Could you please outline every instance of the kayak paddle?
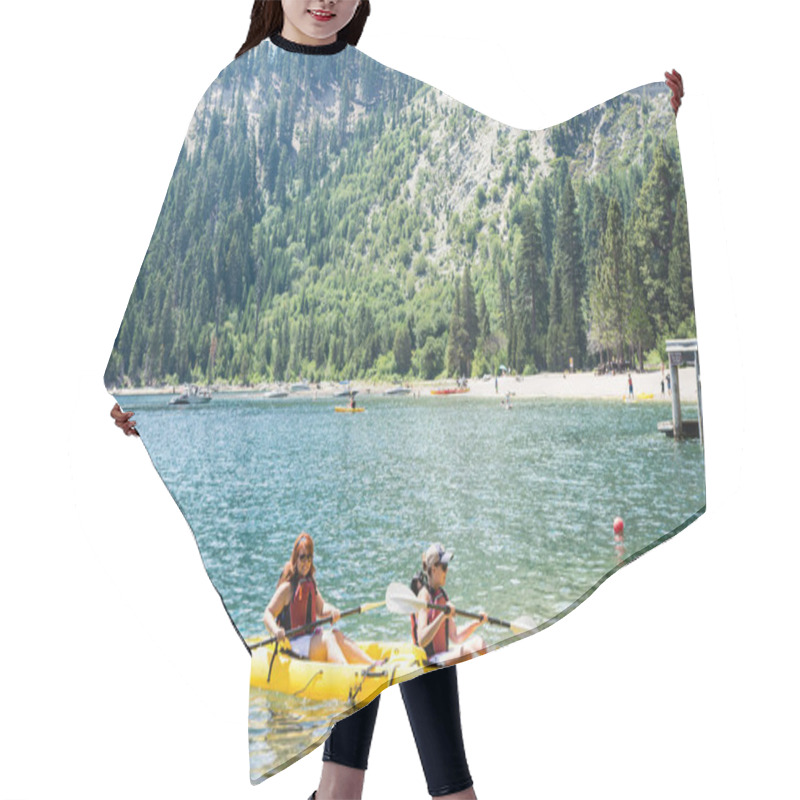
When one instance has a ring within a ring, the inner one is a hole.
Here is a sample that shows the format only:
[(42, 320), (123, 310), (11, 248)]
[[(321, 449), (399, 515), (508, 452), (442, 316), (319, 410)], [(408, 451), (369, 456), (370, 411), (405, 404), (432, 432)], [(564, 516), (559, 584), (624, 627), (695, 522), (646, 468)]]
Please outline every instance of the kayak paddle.
[[(387, 589), (386, 596), (386, 607), (391, 612), (401, 614), (413, 614), (423, 608), (442, 609), (442, 605), (427, 603), (415, 596), (411, 589), (400, 583), (391, 583)], [(511, 622), (501, 620), (488, 616), (487, 623), (508, 628), (515, 634), (528, 632), (536, 628), (535, 622), (529, 616), (523, 616)], [(455, 609), (455, 614), (474, 619), (481, 619), (482, 614)]]
[[(285, 631), (285, 635), (287, 639), (303, 634), (315, 629), (317, 626), (329, 623), (333, 621), (333, 616), (329, 615), (299, 627)], [(385, 601), (367, 603), (340, 613), (340, 619), (345, 617), (375, 609), (384, 605)], [(276, 642), (278, 638), (273, 636), (267, 639), (261, 640), (249, 646), (251, 650)]]

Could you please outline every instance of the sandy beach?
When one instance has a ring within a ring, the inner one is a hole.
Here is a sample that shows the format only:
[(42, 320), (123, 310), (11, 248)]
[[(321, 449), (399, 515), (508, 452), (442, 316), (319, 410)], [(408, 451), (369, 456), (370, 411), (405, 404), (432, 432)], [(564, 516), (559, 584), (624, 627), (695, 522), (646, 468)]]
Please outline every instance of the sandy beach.
[[(469, 381), (470, 395), (480, 397), (501, 396), (508, 392), (520, 399), (530, 398), (622, 399), (628, 395), (627, 373), (596, 375), (589, 373), (564, 374), (560, 373), (541, 373), (533, 376), (507, 376), (498, 378), (496, 394), (494, 379)], [(666, 388), (663, 397), (661, 393), (661, 371), (642, 373), (631, 373), (635, 397), (641, 400), (640, 395), (652, 395), (648, 400), (670, 401), (670, 395)], [(697, 385), (694, 367), (679, 369), (680, 395), (683, 402), (697, 402)]]
[[(502, 398), (507, 392), (517, 399), (550, 398), (595, 399), (624, 399), (627, 395), (627, 373), (599, 375), (587, 372), (574, 374), (542, 373), (531, 376), (498, 376), (496, 388), (494, 378), (468, 380), (469, 392), (458, 396), (459, 400), (474, 397), (484, 398), (497, 397)], [(634, 396), (638, 402), (670, 402), (669, 391), (661, 392), (661, 371), (632, 373)], [(692, 403), (697, 401), (697, 385), (694, 367), (679, 369), (680, 396), (682, 401)], [(211, 386), (212, 392), (227, 393), (263, 393), (280, 388), (289, 390), (289, 385), (269, 383), (256, 386)], [(402, 384), (421, 396), (428, 395), (434, 388), (455, 388), (455, 380), (407, 382)], [(341, 384), (325, 381), (317, 385), (311, 383), (308, 391), (297, 392), (297, 396), (329, 397), (343, 388)], [(353, 381), (351, 385), (360, 395), (382, 394), (395, 384), (384, 382)], [(181, 386), (163, 386), (113, 391), (118, 395), (167, 394), (181, 392)]]

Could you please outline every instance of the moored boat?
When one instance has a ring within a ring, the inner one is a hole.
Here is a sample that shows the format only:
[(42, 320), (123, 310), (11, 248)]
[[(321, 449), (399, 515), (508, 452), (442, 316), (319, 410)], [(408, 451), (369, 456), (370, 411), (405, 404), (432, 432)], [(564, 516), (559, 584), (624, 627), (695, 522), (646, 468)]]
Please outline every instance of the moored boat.
[(356, 413), (365, 411), (365, 407), (357, 407), (353, 408), (349, 407), (340, 407), (338, 406), (334, 408), (334, 412), (341, 413)]
[(394, 386), (386, 391), (384, 394), (390, 396), (407, 395), (411, 393), (411, 389), (406, 387), (400, 386)]
[(431, 392), (432, 395), (448, 395), (461, 394), (466, 393), (470, 391), (469, 387), (458, 387), (456, 388), (432, 389)]
[(336, 700), (357, 703), (369, 698), (379, 690), (421, 673), (427, 663), (425, 651), (409, 642), (357, 642), (358, 647), (377, 662), (385, 661), (376, 665), (330, 663), (313, 661), (296, 656), (286, 649), (279, 650), (275, 656), (273, 644), (252, 651), (250, 686), (316, 700)]
[(274, 389), (264, 394), (264, 399), (275, 399), (288, 397), (288, 392), (282, 389)]
[(210, 402), (212, 398), (210, 391), (205, 388), (200, 388), (196, 385), (192, 385), (184, 390), (179, 396), (170, 400), (169, 405), (185, 405), (204, 404)]

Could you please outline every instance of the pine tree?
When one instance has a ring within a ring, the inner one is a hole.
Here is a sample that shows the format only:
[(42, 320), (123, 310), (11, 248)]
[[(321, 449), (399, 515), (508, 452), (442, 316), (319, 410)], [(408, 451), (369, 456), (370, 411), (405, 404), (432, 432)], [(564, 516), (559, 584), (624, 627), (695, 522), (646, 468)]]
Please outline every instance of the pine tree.
[(406, 375), (409, 371), (411, 367), (411, 357), (412, 353), (411, 346), (411, 338), (407, 324), (401, 324), (397, 329), (394, 339), (393, 350), (396, 370), (401, 375)]
[(503, 324), (503, 331), (506, 337), (506, 358), (509, 363), (514, 364), (516, 357), (515, 317), (511, 292), (505, 269), (501, 262), (498, 266), (498, 276), (501, 310), (501, 316)]
[(672, 243), (676, 189), (675, 175), (663, 141), (654, 148), (654, 161), (637, 199), (638, 223), (636, 228), (637, 246), (641, 260), (639, 264), (649, 311), (659, 335), (666, 333), (668, 322), (667, 288), (669, 255)]
[(536, 221), (536, 216), (531, 206), (527, 205), (522, 210), (521, 228), (522, 232), (516, 258), (515, 283), (516, 292), (514, 306), (516, 308), (517, 336), (516, 368), (522, 370), (528, 364), (538, 367), (543, 366), (544, 354), (537, 351), (537, 341), (542, 338), (546, 331), (545, 323), (546, 313), (546, 273), (540, 233)]
[(624, 261), (623, 226), (621, 210), (617, 201), (613, 197), (608, 206), (607, 223), (601, 245), (601, 259), (591, 294), (592, 323), (596, 340), (602, 348), (610, 352), (618, 361), (622, 361), (626, 332), (626, 322), (628, 299), (626, 266)]
[(478, 318), (474, 290), (471, 278), (470, 267), (468, 263), (464, 269), (461, 290), (461, 309), (462, 325), (464, 329), (466, 346), (464, 356), (466, 364), (465, 374), (470, 374), (472, 362), (477, 344), (479, 332)]
[(685, 193), (681, 189), (677, 201), (677, 210), (668, 265), (668, 286), (667, 293), (669, 332), (677, 336), (680, 327), (689, 321), (694, 309), (692, 280)]
[(632, 351), (639, 355), (639, 366), (643, 367), (643, 358), (645, 350), (653, 346), (656, 334), (655, 325), (650, 309), (645, 286), (641, 278), (642, 268), (646, 255), (640, 244), (644, 238), (641, 231), (642, 221), (638, 219), (633, 222), (631, 234), (625, 237), (626, 266), (628, 306), (627, 333), (627, 341)]
[(562, 371), (566, 366), (564, 355), (564, 335), (561, 315), (562, 305), (561, 274), (561, 268), (556, 264), (551, 275), (549, 316), (546, 346), (546, 354), (547, 368), (552, 371)]
[(446, 354), (446, 364), (448, 375), (459, 376), (465, 373), (467, 359), (466, 354), (466, 347), (468, 343), (468, 337), (463, 322), (461, 307), (461, 285), (457, 278), (456, 288), (448, 333), (448, 340)]
[(558, 272), (561, 285), (561, 319), (565, 366), (571, 356), (574, 360), (575, 367), (579, 369), (583, 367), (586, 349), (586, 339), (582, 305), (586, 282), (582, 257), (582, 248), (577, 207), (571, 181), (567, 176), (564, 186), (561, 206), (557, 222), (554, 261), (554, 270)]
[(481, 292), (478, 308), (479, 336), (480, 339), (485, 339), (489, 337), (491, 333), (490, 320), (484, 294)]
[(590, 281), (587, 287), (590, 291), (593, 278), (597, 275), (602, 259), (602, 241), (607, 225), (607, 218), (609, 201), (595, 181), (582, 195), (589, 199), (590, 208), (585, 215), (584, 241), (584, 258), (587, 277)]
[(550, 274), (553, 264), (553, 245), (555, 237), (556, 218), (555, 213), (552, 188), (549, 179), (536, 180), (535, 191), (537, 199), (537, 208), (538, 222), (541, 232), (543, 252), (548, 276)]

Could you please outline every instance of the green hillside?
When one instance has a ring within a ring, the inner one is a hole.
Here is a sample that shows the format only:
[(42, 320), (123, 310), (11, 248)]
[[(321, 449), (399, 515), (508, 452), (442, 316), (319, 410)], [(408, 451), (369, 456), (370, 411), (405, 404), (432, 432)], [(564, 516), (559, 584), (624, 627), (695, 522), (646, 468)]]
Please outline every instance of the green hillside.
[(483, 374), (503, 363), (518, 371), (563, 370), (572, 356), (577, 369), (608, 359), (638, 358), (669, 336), (693, 333), (694, 320), (685, 207), (669, 91), (657, 84), (641, 88), (545, 132), (526, 132), (503, 126), (419, 82), (385, 68), (354, 50), (341, 58), (288, 58), (271, 46), (260, 46), (223, 72), (197, 109), (104, 376), (109, 387), (189, 382), (253, 383), (294, 378), (390, 377)]

